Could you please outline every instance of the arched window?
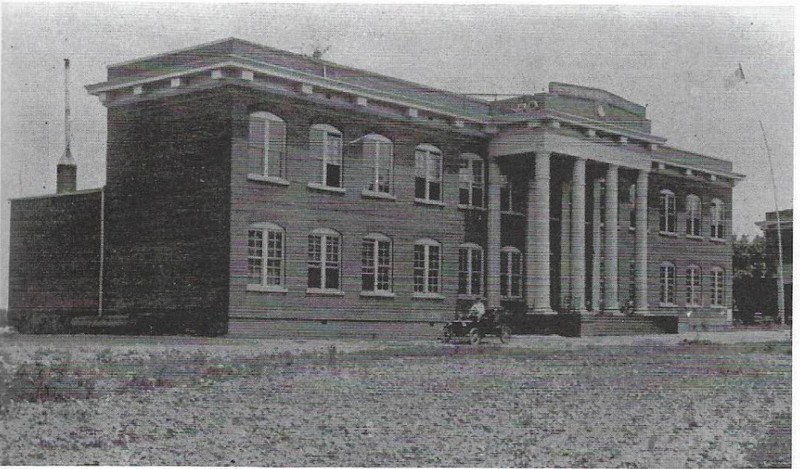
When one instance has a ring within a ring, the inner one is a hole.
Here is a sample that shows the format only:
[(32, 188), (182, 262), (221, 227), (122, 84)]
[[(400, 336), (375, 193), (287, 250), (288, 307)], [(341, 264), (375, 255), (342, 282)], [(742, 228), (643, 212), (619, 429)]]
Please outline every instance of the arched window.
[(465, 295), (480, 295), (482, 291), (483, 275), (483, 249), (479, 245), (471, 243), (466, 243), (459, 246), (459, 274), (458, 293)]
[(506, 246), (501, 249), (501, 262), (500, 283), (501, 296), (507, 298), (518, 298), (522, 296), (522, 256), (520, 250), (511, 246)]
[(339, 233), (330, 229), (318, 229), (311, 232), (308, 237), (308, 286), (309, 290), (328, 291), (340, 291), (341, 253), (341, 237)]
[(376, 233), (371, 233), (364, 237), (362, 241), (362, 292), (381, 292), (388, 293), (392, 291), (392, 244), (391, 239), (382, 234)]
[(686, 306), (699, 306), (701, 303), (701, 269), (697, 266), (693, 265), (686, 268)]
[(326, 187), (339, 188), (343, 188), (342, 133), (337, 129), (329, 125), (323, 124), (316, 124), (311, 127), (310, 134), (310, 140), (312, 155), (321, 162), (321, 185)]
[(671, 306), (675, 304), (676, 272), (675, 265), (669, 262), (661, 263), (660, 270), (660, 304), (667, 306)]
[(711, 238), (716, 239), (724, 239), (724, 235), (723, 202), (718, 199), (712, 199), (710, 207), (711, 229)]
[(370, 169), (370, 174), (366, 190), (388, 194), (392, 194), (393, 162), (393, 144), (389, 139), (381, 135), (375, 134), (370, 134), (363, 137), (363, 158), (366, 165)]
[(466, 153), (460, 156), (459, 183), (459, 205), (467, 207), (477, 207), (479, 208), (484, 206), (484, 162), (478, 155)]
[(686, 197), (686, 234), (692, 236), (701, 236), (701, 201), (699, 197), (693, 194)]
[(442, 152), (438, 148), (428, 144), (422, 144), (416, 147), (415, 158), (415, 198), (422, 201), (442, 202)]
[(248, 140), (249, 158), (249, 173), (257, 176), (285, 178), (286, 145), (286, 123), (279, 117), (269, 112), (255, 112), (250, 115)]
[(660, 219), (659, 230), (663, 233), (676, 233), (676, 213), (675, 196), (673, 192), (665, 189), (660, 191), (660, 204), (659, 208), (660, 214)]
[(281, 226), (271, 223), (257, 223), (250, 226), (248, 233), (248, 286), (261, 287), (256, 289), (268, 289), (283, 290), (285, 283), (285, 264), (284, 260), (285, 252), (284, 242), (285, 238), (285, 231)]
[(723, 269), (719, 267), (712, 267), (710, 271), (710, 291), (711, 295), (710, 302), (711, 306), (724, 306), (724, 290), (725, 282)]
[(438, 294), (441, 290), (440, 280), (441, 264), (441, 244), (434, 240), (430, 239), (420, 239), (415, 242), (414, 249), (413, 279), (414, 293), (419, 294)]

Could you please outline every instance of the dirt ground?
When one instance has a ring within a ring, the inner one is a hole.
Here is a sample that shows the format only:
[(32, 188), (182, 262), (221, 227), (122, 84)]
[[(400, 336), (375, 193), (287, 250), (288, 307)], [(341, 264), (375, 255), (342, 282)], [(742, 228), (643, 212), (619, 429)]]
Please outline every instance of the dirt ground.
[(656, 336), (579, 338), (517, 337), (507, 346), (490, 339), (480, 346), (401, 341), (208, 339), (182, 337), (38, 336), (7, 335), (0, 337), (0, 465), (75, 465), (420, 466), (633, 467), (790, 467), (791, 446), (791, 341), (786, 330)]

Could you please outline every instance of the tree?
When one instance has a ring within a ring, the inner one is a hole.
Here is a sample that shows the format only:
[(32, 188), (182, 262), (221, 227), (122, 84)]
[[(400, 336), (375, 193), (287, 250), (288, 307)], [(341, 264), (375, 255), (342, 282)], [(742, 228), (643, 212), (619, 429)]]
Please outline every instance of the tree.
[(751, 239), (744, 235), (733, 241), (733, 289), (734, 311), (737, 318), (746, 322), (752, 319), (755, 312), (760, 312), (770, 315), (776, 315), (776, 301), (774, 289), (774, 280), (768, 272), (766, 258), (766, 241), (761, 235)]

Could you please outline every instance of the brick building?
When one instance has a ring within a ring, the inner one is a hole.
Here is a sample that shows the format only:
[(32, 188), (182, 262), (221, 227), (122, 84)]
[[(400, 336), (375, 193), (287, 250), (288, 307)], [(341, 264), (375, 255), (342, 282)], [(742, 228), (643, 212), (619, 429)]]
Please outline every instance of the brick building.
[[(765, 232), (766, 250), (765, 255), (767, 263), (768, 282), (772, 283), (768, 297), (772, 300), (766, 313), (778, 320), (779, 316), (779, 308), (777, 300), (779, 290), (778, 282), (783, 279), (784, 307), (784, 320), (787, 324), (792, 322), (792, 316), (793, 230), (793, 209), (786, 209), (779, 212), (767, 212), (764, 220), (755, 224)], [(782, 275), (778, 275), (779, 264), (778, 219), (780, 219), (781, 246)]]
[(644, 107), (602, 90), (551, 82), (548, 92), (489, 102), (238, 40), (230, 39), (110, 66), (106, 82), (86, 87), (107, 106), (107, 183), (104, 189), (13, 200), (11, 221), (10, 316), (18, 325), (42, 315), (155, 318), (157, 326), (214, 335), (228, 331), (353, 332), (428, 333), (478, 298), (533, 317), (575, 312), (584, 318), (618, 315), (629, 302), (640, 316), (691, 316), (724, 322), (731, 303), (731, 191), (738, 178), (730, 162), (670, 147), (664, 138), (652, 134)]

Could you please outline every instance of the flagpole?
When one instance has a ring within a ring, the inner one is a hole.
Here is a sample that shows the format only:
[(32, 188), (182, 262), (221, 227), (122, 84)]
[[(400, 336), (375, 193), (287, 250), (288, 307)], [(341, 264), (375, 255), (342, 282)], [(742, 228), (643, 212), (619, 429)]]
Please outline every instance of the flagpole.
[(778, 319), (780, 324), (785, 324), (785, 306), (783, 268), (782, 241), (780, 213), (778, 206), (777, 194), (774, 170), (772, 162), (771, 154), (762, 120), (759, 121), (766, 149), (767, 157), (769, 164), (772, 181), (773, 195), (777, 225), (778, 257), (778, 267), (777, 271), (778, 281), (778, 296), (777, 300), (778, 312)]

